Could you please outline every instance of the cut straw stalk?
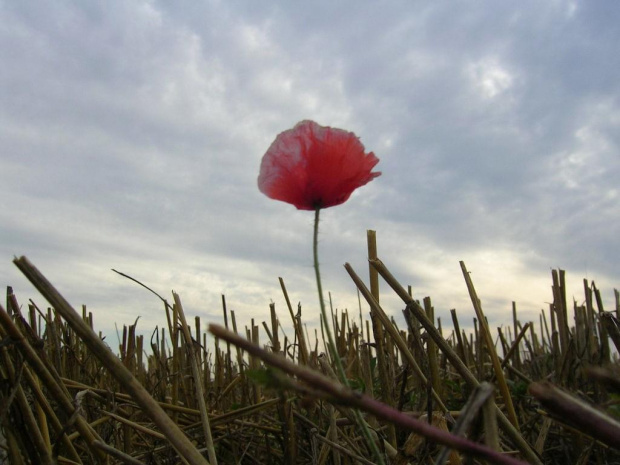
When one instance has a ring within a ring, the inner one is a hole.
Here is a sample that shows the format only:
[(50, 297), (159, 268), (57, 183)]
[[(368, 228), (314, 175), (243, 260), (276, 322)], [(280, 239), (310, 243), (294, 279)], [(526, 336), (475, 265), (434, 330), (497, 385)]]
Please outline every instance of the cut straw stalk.
[(317, 372), (291, 362), (280, 356), (267, 351), (259, 347), (218, 325), (210, 324), (208, 328), (213, 335), (219, 338), (230, 342), (262, 360), (266, 363), (306, 382), (314, 389), (318, 390), (332, 397), (335, 402), (365, 411), (397, 426), (406, 428), (419, 434), (431, 441), (446, 445), (455, 449), (490, 461), (495, 464), (516, 465), (525, 465), (523, 462), (493, 450), (485, 446), (451, 434), (443, 430), (434, 427), (425, 422), (410, 417), (397, 410), (379, 402), (370, 397), (335, 382)]
[[(459, 413), (456, 423), (452, 429), (452, 434), (462, 436), (464, 436), (478, 415), (480, 410), (487, 401), (494, 393), (494, 388), (490, 383), (482, 382), (480, 386), (474, 389), (467, 401)], [(443, 447), (435, 460), (435, 465), (442, 465), (448, 460), (450, 452), (450, 448)]]
[(279, 281), (292, 322), (299, 349), (298, 356), (300, 363), (307, 364), (309, 359), (308, 351), (301, 322), (301, 310), (299, 310), (299, 314), (296, 316), (293, 311), (292, 307), (286, 287), (283, 278), (279, 277)]
[(616, 350), (620, 352), (620, 322), (613, 314), (608, 312), (600, 313), (600, 319), (602, 328), (604, 328), (609, 336), (612, 340), (616, 348)]
[[(426, 316), (425, 312), (420, 306), (407, 292), (391, 273), (380, 259), (370, 261), (373, 266), (387, 283), (403, 301), (407, 306), (408, 310), (413, 313), (439, 348), (443, 352), (450, 362), (472, 389), (478, 387), (480, 383), (442, 336), (434, 325)], [(533, 464), (542, 465), (540, 458), (538, 456), (506, 417), (500, 409), (496, 406), (495, 410), (498, 416), (498, 423), (528, 461)]]
[(44, 416), (42, 420), (47, 426), (47, 421), (49, 421), (55, 433), (60, 436), (60, 440), (70, 455), (70, 459), (78, 463), (82, 463), (80, 458), (72, 443), (67, 435), (63, 430), (63, 426), (51, 406), (48, 399), (41, 389), (41, 382), (30, 370), (26, 365), (23, 371), (25, 378), (37, 400), (37, 404), (43, 412)]
[[(46, 387), (51, 395), (60, 406), (67, 418), (72, 418), (75, 413), (75, 409), (70, 396), (66, 389), (48, 369), (14, 323), (6, 311), (0, 305), (0, 323), (6, 332), (13, 340), (17, 348), (32, 367), (41, 381)], [(101, 439), (91, 428), (82, 415), (77, 415), (75, 422), (76, 428), (85, 440), (87, 445), (93, 453), (98, 463), (106, 463), (107, 457), (99, 450), (92, 445), (93, 441)]]
[[(506, 353), (504, 359), (501, 363), (501, 367), (505, 368), (510, 360), (514, 355), (514, 360), (516, 361), (520, 360), (518, 354), (519, 354), (518, 349), (520, 341), (523, 339), (526, 333), (530, 328), (532, 322), (528, 322), (521, 330), (514, 341), (509, 349)], [(497, 330), (501, 333), (500, 328)], [(518, 361), (516, 364), (519, 365)]]
[(350, 457), (357, 463), (365, 465), (375, 465), (374, 463), (356, 454), (352, 451), (344, 447), (339, 444), (328, 439), (320, 435), (317, 430), (313, 428), (312, 433), (314, 438), (322, 442), (327, 445), (333, 449)]
[[(441, 386), (436, 344), (430, 339), (426, 341), (426, 342), (430, 381), (434, 391), (441, 397)], [(425, 311), (430, 321), (435, 321), (434, 314), (434, 309), (431, 303), (430, 297), (424, 297), (423, 302)], [(438, 329), (441, 334), (441, 328), (438, 328)]]
[[(384, 332), (382, 325), (377, 320), (376, 311), (371, 311), (371, 318), (376, 347), (376, 356), (377, 364), (381, 386), (381, 400), (385, 403), (393, 407), (393, 383), (391, 378), (388, 374), (388, 360), (386, 356)], [(379, 283), (379, 277), (377, 272), (373, 267), (369, 265), (369, 271), (370, 291), (377, 304), (380, 300)], [(377, 258), (377, 250), (376, 231), (372, 230), (367, 230), (367, 236), (368, 258), (371, 259)], [(393, 425), (389, 425), (387, 432), (388, 440), (393, 447), (397, 446), (396, 432)]]
[[(346, 263), (345, 268), (361, 293), (367, 301), (371, 308), (374, 315), (379, 319), (383, 326), (393, 339), (394, 342), (401, 352), (403, 357), (412, 368), (424, 386), (428, 382), (426, 377), (417, 363), (406, 342), (390, 320), (361, 279), (352, 268), (350, 264)], [(432, 394), (439, 407), (445, 412), (449, 411), (434, 388)]]
[[(217, 461), (209, 421), (205, 397), (203, 390), (203, 384), (201, 380), (201, 373), (199, 368), (196, 354), (197, 348), (194, 344), (188, 327), (183, 308), (179, 295), (173, 292), (173, 296), (180, 320), (182, 332), (188, 349), (188, 353), (192, 370), (196, 392), (203, 430), (205, 437), (205, 441), (209, 456), (209, 460), (212, 465), (216, 465)], [(227, 352), (230, 358), (230, 345), (227, 343)]]
[(116, 458), (125, 464), (130, 465), (144, 465), (144, 462), (140, 461), (125, 453), (106, 444), (101, 441), (94, 441), (93, 444), (95, 447), (103, 451), (109, 455)]
[[(200, 453), (191, 442), (146, 390), (94, 332), (75, 310), (44, 276), (26, 257), (14, 258), (14, 263), (50, 304), (67, 322), (86, 344), (93, 355), (95, 355), (158, 427), (181, 456), (191, 465), (204, 465), (209, 463)], [(95, 439), (91, 437), (90, 443)]]
[(50, 449), (35, 418), (34, 413), (30, 407), (24, 390), (20, 382), (23, 371), (23, 365), (16, 370), (9, 356), (7, 348), (3, 346), (1, 354), (2, 363), (8, 372), (11, 387), (14, 391), (16, 402), (23, 419), (23, 426), (27, 431), (34, 448), (30, 451), (32, 455), (35, 455), (42, 465), (52, 465), (54, 462), (50, 453)]
[(491, 359), (499, 389), (505, 404), (508, 418), (512, 424), (518, 431), (519, 427), (518, 421), (508, 386), (504, 376), (503, 370), (493, 343), (493, 339), (491, 334), (471, 277), (463, 261), (459, 261), (462, 271), (475, 312), (480, 322), (480, 326), (484, 341), (487, 347)]

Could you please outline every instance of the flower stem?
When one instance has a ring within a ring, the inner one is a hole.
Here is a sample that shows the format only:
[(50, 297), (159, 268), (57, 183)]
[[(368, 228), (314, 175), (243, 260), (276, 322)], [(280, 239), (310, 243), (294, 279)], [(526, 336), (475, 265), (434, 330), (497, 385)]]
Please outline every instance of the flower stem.
[(328, 339), (328, 346), (332, 360), (336, 364), (341, 381), (348, 386), (348, 382), (342, 363), (338, 354), (334, 339), (331, 330), (331, 319), (327, 317), (327, 312), (323, 296), (322, 283), (320, 273), (318, 255), (318, 231), (320, 208), (315, 209), (314, 233), (313, 238), (313, 251), (314, 265), (322, 320)]
[[(313, 241), (313, 251), (314, 265), (321, 312), (321, 316), (328, 339), (328, 346), (331, 357), (336, 366), (338, 374), (342, 382), (346, 387), (350, 388), (350, 386), (331, 331), (331, 318), (328, 318), (325, 304), (323, 296), (322, 283), (320, 273), (318, 255), (318, 232), (320, 208), (316, 208), (315, 215)], [(368, 425), (362, 416), (359, 410), (353, 409), (354, 414), (358, 423), (361, 428), (369, 446), (374, 454), (379, 465), (384, 465), (385, 462), (376, 442), (373, 438)]]

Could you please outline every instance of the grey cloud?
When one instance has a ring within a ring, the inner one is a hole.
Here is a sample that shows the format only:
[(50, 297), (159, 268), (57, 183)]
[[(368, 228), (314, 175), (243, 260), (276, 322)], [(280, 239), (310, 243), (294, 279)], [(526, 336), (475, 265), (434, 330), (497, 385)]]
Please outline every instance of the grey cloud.
[[(310, 242), (312, 215), (266, 198), (255, 188), (260, 158), (277, 133), (306, 118), (356, 131), (367, 148), (378, 155), (383, 176), (356, 193), (346, 205), (324, 212), (320, 243), (327, 286), (357, 301), (341, 263), (348, 261), (365, 270), (365, 229), (372, 228), (389, 242), (379, 246), (402, 278), (453, 296), (429, 270), (433, 265), (458, 274), (457, 261), (490, 250), (510, 250), (531, 271), (558, 265), (603, 274), (606, 281), (617, 281), (618, 187), (618, 109), (617, 7), (614, 3), (550, 2), (456, 4), (452, 2), (328, 3), (263, 5), (256, 2), (154, 2), (36, 6), (14, 2), (2, 6), (0, 97), (1, 170), (8, 174), (2, 187), (11, 207), (0, 214), (2, 250), (7, 262), (14, 253), (29, 253), (50, 265), (68, 263), (95, 274), (119, 264), (149, 273), (160, 286), (216, 286), (202, 293), (195, 290), (190, 304), (212, 308), (221, 289), (252, 289), (251, 303), (266, 301), (278, 293), (277, 276), (291, 277), (302, 297), (313, 300)], [(14, 282), (15, 274), (2, 268), (1, 277)], [(104, 294), (96, 304), (114, 306)], [(107, 290), (117, 282), (107, 277), (103, 281)], [(502, 297), (490, 296), (491, 305), (498, 306)]]

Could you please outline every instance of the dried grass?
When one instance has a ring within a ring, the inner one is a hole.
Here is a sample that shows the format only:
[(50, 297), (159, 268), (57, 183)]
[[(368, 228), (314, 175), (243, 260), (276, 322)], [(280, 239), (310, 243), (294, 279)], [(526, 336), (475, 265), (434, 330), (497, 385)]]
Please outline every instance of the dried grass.
[[(254, 322), (239, 332), (235, 316), (222, 297), (224, 327), (210, 326), (216, 342), (211, 346), (198, 316), (189, 327), (178, 295), (174, 294), (172, 306), (162, 299), (169, 327), (154, 334), (147, 351), (143, 336), (136, 335), (136, 324), (124, 328), (118, 354), (114, 354), (94, 331), (92, 315), (84, 308), (78, 314), (25, 257), (14, 262), (51, 305), (44, 311), (31, 299), (24, 310), (9, 287), (6, 310), (0, 306), (0, 381), (1, 461), (13, 464), (125, 463), (130, 464), (334, 464), (373, 463), (369, 446), (358, 429), (352, 409), (361, 410), (389, 464), (494, 463), (494, 453), (505, 463), (586, 464), (620, 463), (620, 367), (617, 356), (620, 345), (620, 295), (615, 289), (615, 309), (606, 312), (596, 284), (584, 280), (584, 305), (567, 305), (564, 270), (552, 270), (553, 304), (540, 313), (539, 322), (521, 322), (515, 306), (508, 327), (490, 328), (464, 262), (461, 266), (476, 315), (476, 329), (471, 335), (462, 331), (456, 310), (450, 310), (454, 329), (447, 338), (435, 318), (430, 297), (417, 302), (376, 256), (375, 236), (369, 232), (371, 278), (369, 290), (349, 265), (345, 266), (371, 309), (370, 319), (362, 321), (343, 310), (334, 314), (334, 338), (353, 390), (339, 384), (320, 342), (311, 348), (301, 317), (291, 307), (284, 281), (280, 280), (294, 332), (291, 340), (285, 335), (274, 304), (260, 326)], [(403, 301), (406, 328), (399, 328), (380, 306), (377, 282), (381, 277)]]

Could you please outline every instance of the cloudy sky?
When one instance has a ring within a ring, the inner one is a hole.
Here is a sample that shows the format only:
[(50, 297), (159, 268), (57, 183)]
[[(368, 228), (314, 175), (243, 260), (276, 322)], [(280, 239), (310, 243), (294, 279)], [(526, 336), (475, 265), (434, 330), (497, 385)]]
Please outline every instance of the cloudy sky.
[[(380, 159), (381, 177), (357, 191), (346, 204), (323, 211), (320, 244), (324, 287), (332, 292), (333, 306), (358, 311), (356, 291), (342, 265), (349, 261), (361, 276), (367, 277), (366, 229), (377, 230), (380, 257), (404, 285), (412, 285), (417, 299), (429, 295), (447, 327), (450, 308), (456, 308), (462, 320), (471, 320), (473, 313), (458, 262), (465, 261), (490, 319), (496, 325), (509, 322), (512, 300), (526, 322), (551, 302), (551, 268), (567, 269), (570, 299), (583, 300), (582, 278), (595, 279), (609, 309), (613, 306), (613, 287), (620, 288), (620, 185), (620, 25), (620, 3), (614, 1), (432, 2), (389, 1), (377, 2), (133, 1), (40, 2), (0, 0), (0, 258), (0, 282), (14, 287), (23, 305), (31, 298), (43, 308), (46, 304), (11, 263), (13, 256), (27, 255), (75, 306), (86, 304), (94, 315), (96, 328), (106, 331), (141, 318), (139, 328), (146, 332), (165, 321), (159, 300), (110, 270), (114, 268), (133, 276), (168, 298), (172, 289), (180, 293), (188, 316), (200, 315), (205, 321), (220, 321), (222, 293), (241, 325), (268, 320), (268, 304), (273, 301), (286, 325), (288, 316), (277, 278), (283, 276), (294, 305), (301, 300), (304, 318), (311, 325), (319, 320), (311, 257), (312, 214), (264, 197), (255, 186), (261, 158), (277, 134), (304, 119), (353, 131)], [(382, 299), (388, 312), (400, 317), (401, 305), (383, 285)]]

